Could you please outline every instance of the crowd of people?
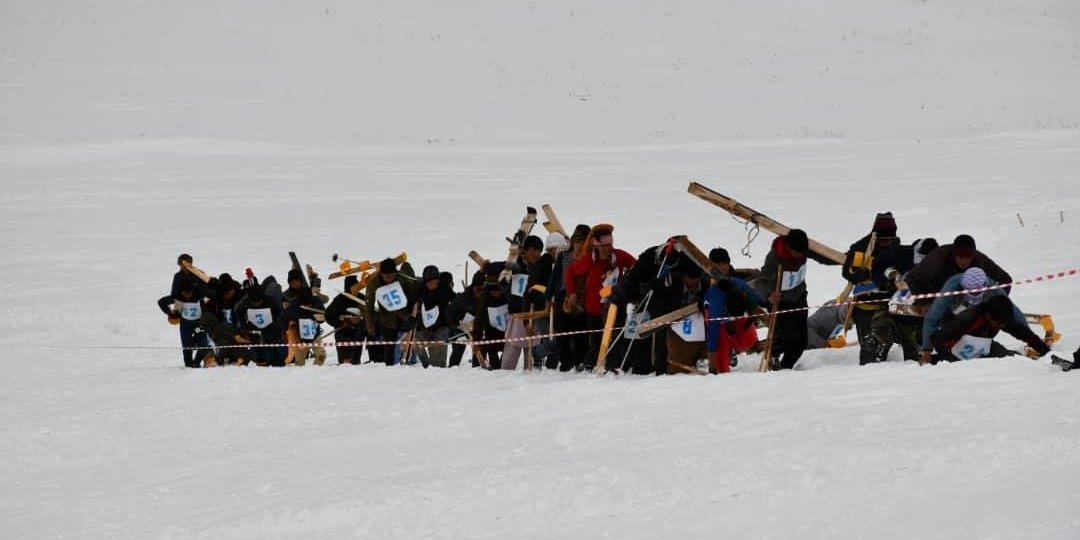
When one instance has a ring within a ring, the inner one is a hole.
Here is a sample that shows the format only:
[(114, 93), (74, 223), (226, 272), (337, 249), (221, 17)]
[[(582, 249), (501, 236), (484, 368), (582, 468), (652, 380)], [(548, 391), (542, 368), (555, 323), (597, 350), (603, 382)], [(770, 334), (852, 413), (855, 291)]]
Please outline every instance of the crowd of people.
[[(525, 234), (506, 261), (485, 262), (457, 291), (453, 275), (429, 264), (417, 275), (409, 262), (386, 258), (370, 271), (345, 274), (343, 292), (332, 299), (322, 294), (319, 276), (293, 267), (283, 288), (272, 275), (260, 280), (249, 268), (241, 284), (226, 272), (211, 278), (195, 267), (191, 255), (180, 255), (170, 294), (158, 300), (160, 309), (179, 329), (185, 366), (194, 368), (231, 364), (273, 366), (324, 364), (331, 333), (338, 364), (415, 364), (443, 368), (467, 364), (486, 369), (592, 370), (602, 356), (604, 369), (639, 374), (728, 373), (742, 355), (768, 352), (771, 369), (794, 369), (806, 349), (834, 345), (854, 325), (862, 365), (885, 361), (896, 343), (905, 359), (923, 364), (1019, 354), (994, 339), (1002, 331), (1025, 343), (1029, 357), (1045, 356), (1058, 335), (1039, 337), (1030, 328), (1025, 314), (1009, 299), (1011, 276), (979, 249), (973, 237), (964, 233), (945, 246), (930, 237), (903, 244), (892, 213), (877, 214), (870, 232), (850, 245), (840, 271), (852, 287), (833, 304), (809, 314), (806, 277), (809, 260), (831, 267), (839, 263), (814, 251), (804, 230), (793, 229), (773, 241), (760, 269), (735, 269), (724, 247), (711, 249), (707, 264), (688, 255), (673, 238), (634, 255), (615, 246), (612, 225), (578, 225), (568, 237), (557, 230), (545, 238)], [(694, 305), (690, 314), (640, 332), (653, 320)], [(605, 348), (603, 337), (608, 312), (614, 315), (615, 336)], [(777, 311), (766, 340), (757, 330)], [(1067, 370), (1073, 363), (1054, 357)]]

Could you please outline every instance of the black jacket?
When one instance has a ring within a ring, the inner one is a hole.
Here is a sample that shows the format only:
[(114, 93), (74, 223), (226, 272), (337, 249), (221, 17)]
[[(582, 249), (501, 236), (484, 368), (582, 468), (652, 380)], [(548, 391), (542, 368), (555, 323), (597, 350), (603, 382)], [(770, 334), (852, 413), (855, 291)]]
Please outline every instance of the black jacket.
[(1041, 355), (1049, 353), (1050, 349), (1045, 342), (1036, 335), (1027, 324), (1021, 324), (1018, 320), (1011, 319), (1002, 327), (994, 327), (986, 314), (986, 302), (972, 309), (966, 310), (941, 326), (931, 337), (932, 344), (940, 351), (948, 351), (967, 334), (974, 337), (993, 338), (1002, 330), (1019, 340), (1024, 342)]
[[(951, 244), (940, 247), (932, 252), (909, 272), (905, 278), (910, 290), (914, 294), (923, 294), (939, 292), (949, 278), (964, 271), (957, 266), (953, 254), (953, 248)], [(1012, 277), (987, 256), (979, 251), (975, 251), (973, 260), (969, 267), (976, 267), (982, 269), (990, 279), (1000, 284), (1012, 283)]]

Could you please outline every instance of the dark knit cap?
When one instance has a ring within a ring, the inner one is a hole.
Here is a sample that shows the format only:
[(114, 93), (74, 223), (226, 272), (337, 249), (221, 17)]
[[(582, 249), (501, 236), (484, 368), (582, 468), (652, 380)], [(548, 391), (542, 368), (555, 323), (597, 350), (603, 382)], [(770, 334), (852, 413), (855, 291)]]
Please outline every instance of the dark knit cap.
[(537, 236), (531, 235), (524, 240), (523, 247), (526, 249), (530, 249), (530, 248), (543, 251), (544, 247), (544, 241)]
[(182, 265), (183, 262), (192, 263), (193, 261), (192, 256), (186, 253), (183, 253), (178, 256), (177, 263), (178, 265)]
[(349, 291), (353, 286), (357, 284), (359, 280), (357, 276), (353, 274), (354, 275), (349, 275), (345, 277), (344, 284), (345, 291)]
[(718, 263), (726, 263), (730, 264), (731, 260), (729, 254), (727, 250), (721, 247), (718, 247), (711, 250), (709, 254), (709, 258), (711, 262)]
[(891, 212), (885, 212), (877, 214), (873, 227), (873, 232), (877, 234), (878, 238), (893, 238), (896, 236), (897, 226), (894, 218)]
[(935, 238), (930, 237), (916, 241), (914, 246), (919, 254), (923, 255), (927, 255), (938, 248), (939, 245)]
[(974, 256), (976, 249), (976, 244), (974, 239), (972, 236), (965, 234), (961, 234), (954, 239), (953, 244), (953, 254), (958, 257), (967, 258)]
[(791, 229), (786, 237), (786, 241), (788, 248), (804, 253), (808, 252), (809, 248), (808, 238), (805, 232), (800, 229)]
[(397, 272), (397, 267), (393, 258), (387, 258), (380, 262), (379, 269), (380, 274), (391, 274)]
[(427, 283), (433, 280), (441, 280), (439, 269), (433, 265), (428, 265), (423, 269), (422, 274), (422, 283)]
[(303, 282), (303, 273), (298, 269), (289, 269), (287, 276), (287, 282), (298, 281)]

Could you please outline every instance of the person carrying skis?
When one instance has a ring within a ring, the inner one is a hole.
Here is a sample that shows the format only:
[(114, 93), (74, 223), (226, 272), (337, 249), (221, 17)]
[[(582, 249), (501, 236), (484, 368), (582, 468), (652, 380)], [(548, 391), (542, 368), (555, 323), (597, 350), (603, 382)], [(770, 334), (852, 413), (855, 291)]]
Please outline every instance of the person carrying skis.
[[(411, 313), (416, 297), (413, 281), (404, 279), (400, 276), (394, 259), (388, 258), (380, 262), (378, 275), (371, 278), (367, 284), (365, 318), (368, 335), (385, 342), (395, 342), (400, 338), (400, 334), (416, 322)], [(395, 364), (395, 345), (368, 345), (369, 355), (375, 350), (374, 358), (388, 366)]]
[[(952, 244), (942, 246), (930, 253), (905, 276), (905, 280), (912, 294), (919, 295), (939, 292), (950, 277), (962, 273), (969, 267), (981, 268), (989, 278), (1000, 284), (1012, 283), (1012, 277), (991, 259), (976, 248), (975, 239), (965, 233), (956, 237)], [(928, 309), (933, 299), (925, 299), (915, 302), (922, 310)], [(1009, 289), (1004, 289), (1007, 295)]]
[(184, 266), (193, 264), (193, 257), (186, 253), (178, 256), (177, 263), (180, 268), (173, 276), (170, 293), (158, 300), (158, 307), (167, 316), (170, 324), (178, 324), (184, 365), (189, 368), (197, 368), (201, 366), (203, 358), (210, 352), (206, 349), (195, 350), (194, 347), (207, 347), (206, 336), (198, 325), (204, 308), (203, 298), (214, 294), (204, 287), (201, 281)]
[[(895, 242), (888, 248), (879, 254), (875, 254), (871, 274), (872, 278), (878, 289), (888, 294), (890, 298), (908, 292), (904, 276), (928, 254), (939, 247), (935, 238), (923, 238), (910, 245), (906, 245)], [(899, 341), (905, 360), (918, 360), (920, 356), (919, 338), (922, 320), (918, 317), (899, 312), (894, 313), (888, 307), (876, 313), (872, 321), (872, 328), (878, 348), (874, 359), (879, 362), (885, 361), (893, 344)]]
[[(439, 269), (432, 264), (424, 268), (421, 274), (421, 284), (418, 289), (417, 298), (419, 313), (416, 330), (413, 335), (415, 341), (432, 342), (441, 342), (437, 344), (415, 345), (411, 348), (419, 354), (422, 364), (443, 368), (447, 367), (447, 345), (450, 329), (447, 323), (447, 318), (454, 295)], [(452, 284), (452, 275), (449, 280)]]
[(506, 341), (501, 358), (501, 370), (516, 370), (522, 351), (530, 345), (525, 340), (529, 334), (528, 328), (530, 322), (520, 318), (514, 318), (513, 315), (527, 314), (530, 310), (537, 311), (543, 310), (542, 295), (530, 291), (531, 287), (537, 284), (541, 274), (547, 274), (539, 267), (544, 251), (543, 241), (538, 236), (529, 236), (523, 241), (522, 250), (517, 259), (507, 268), (508, 272), (503, 272), (504, 279), (502, 281), (508, 293), (508, 312), (511, 316), (508, 321), (505, 336)]
[[(335, 347), (339, 364), (361, 365), (362, 359), (364, 348), (363, 342), (367, 339), (366, 327), (363, 317), (364, 304), (357, 303), (356, 299), (363, 300), (363, 285), (355, 274), (344, 277), (345, 294), (338, 294), (326, 309), (325, 317), (327, 322), (335, 328)], [(356, 343), (356, 345), (340, 345), (340, 343)]]
[[(728, 276), (727, 280), (720, 281), (709, 287), (704, 296), (703, 309), (706, 320), (706, 341), (711, 373), (728, 373), (733, 364), (733, 352), (745, 352), (754, 348), (758, 340), (755, 318), (743, 316), (750, 314), (763, 314), (766, 301), (759, 293), (744, 280), (735, 276), (727, 251), (722, 248), (715, 248), (709, 257)], [(716, 320), (716, 319), (743, 317), (732, 320)]]
[(585, 245), (590, 251), (567, 268), (564, 280), (567, 294), (566, 303), (571, 306), (577, 305), (579, 301), (583, 303), (586, 316), (586, 328), (594, 332), (589, 334), (589, 350), (580, 368), (592, 370), (599, 353), (601, 337), (600, 332), (604, 327), (604, 314), (605, 304), (601, 296), (602, 289), (613, 286), (625, 272), (634, 266), (636, 259), (626, 251), (615, 248), (613, 240), (613, 226), (604, 224), (594, 226)]
[[(587, 335), (573, 333), (585, 330), (587, 324), (583, 307), (579, 302), (567, 302), (566, 269), (587, 254), (586, 245), (591, 229), (588, 225), (580, 224), (575, 227), (570, 240), (570, 248), (556, 256), (545, 295), (549, 308), (555, 310), (555, 331), (560, 334), (571, 333), (571, 335), (561, 335), (555, 339), (558, 352), (559, 370), (565, 372), (573, 369), (583, 362), (589, 343)], [(584, 278), (580, 278), (578, 286), (582, 288)]]
[[(860, 346), (859, 358), (861, 366), (877, 362), (880, 345), (872, 329), (874, 316), (888, 308), (883, 301), (892, 296), (880, 290), (872, 278), (872, 265), (874, 256), (890, 248), (894, 241), (899, 242), (896, 236), (897, 228), (895, 220), (891, 212), (877, 213), (871, 232), (858, 240), (849, 247), (842, 270), (842, 275), (853, 287), (853, 299), (860, 302), (851, 307), (851, 316), (854, 321)], [(876, 238), (875, 246), (870, 247), (871, 238)]]
[[(792, 310), (777, 316), (772, 353), (773, 359), (778, 359), (778, 368), (783, 369), (793, 369), (807, 346), (807, 287), (805, 281), (809, 249), (809, 241), (805, 232), (800, 229), (791, 229), (786, 236), (779, 236), (774, 240), (757, 279), (753, 283), (755, 289), (773, 305), (778, 304), (778, 310)], [(780, 282), (776, 280), (780, 272)]]

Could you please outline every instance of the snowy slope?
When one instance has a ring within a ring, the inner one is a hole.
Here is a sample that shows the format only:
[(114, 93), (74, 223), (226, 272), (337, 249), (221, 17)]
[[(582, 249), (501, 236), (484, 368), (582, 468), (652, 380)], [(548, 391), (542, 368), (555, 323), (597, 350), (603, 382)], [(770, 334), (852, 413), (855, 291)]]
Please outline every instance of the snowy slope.
[[(1078, 267), (1080, 221), (1080, 6), (1069, 1), (595, 2), (85, 2), (5, 2), (0, 8), (0, 248), (1, 344), (13, 353), (0, 376), (0, 536), (7, 538), (656, 538), (1075, 538), (1080, 535), (1079, 381), (1034, 361), (984, 361), (922, 369), (902, 362), (857, 369), (854, 349), (809, 353), (797, 372), (727, 376), (599, 379), (577, 375), (373, 368), (181, 370), (178, 351), (121, 348), (177, 345), (155, 306), (183, 250), (210, 272), (285, 274), (290, 249), (328, 273), (330, 253), (374, 259), (406, 249), (412, 260), (460, 273), (469, 248), (499, 258), (525, 204), (553, 203), (566, 223), (612, 221), (617, 243), (635, 252), (677, 233), (738, 252), (747, 234), (724, 213), (684, 193), (694, 178), (841, 249), (864, 233), (876, 211), (893, 210), (903, 239), (968, 233), (1017, 279)], [(1076, 279), (1016, 288), (1012, 296), (1026, 311), (1054, 314), (1067, 353), (1080, 344)], [(811, 266), (810, 301), (823, 302), (843, 287), (838, 271)], [(759, 265), (772, 238), (762, 234), (739, 265)]]

